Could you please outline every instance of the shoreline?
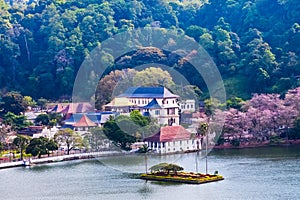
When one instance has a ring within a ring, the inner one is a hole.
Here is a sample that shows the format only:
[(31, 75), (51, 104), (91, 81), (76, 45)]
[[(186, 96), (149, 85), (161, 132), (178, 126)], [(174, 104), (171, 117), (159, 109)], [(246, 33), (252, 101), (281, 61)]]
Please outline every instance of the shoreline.
[(27, 160), (23, 161), (19, 161), (2, 163), (0, 165), (0, 170), (3, 169), (5, 169), (17, 167), (21, 167), (32, 166), (42, 164), (60, 162), (78, 160), (93, 159), (99, 157), (105, 157), (119, 155), (125, 155), (128, 153), (122, 152), (110, 151), (112, 152), (99, 152), (85, 153), (73, 154), (69, 155), (57, 156), (41, 158)]
[[(33, 159), (30, 160), (30, 164), (27, 165), (28, 161), (27, 159), (26, 162), (22, 161), (16, 161), (12, 162), (0, 163), (0, 172), (3, 168), (4, 169), (19, 167), (33, 166), (35, 165), (51, 163), (68, 161), (79, 160), (93, 159), (99, 157), (106, 157), (119, 155), (129, 155), (133, 153), (126, 152), (122, 152), (112, 151), (110, 152), (101, 152), (83, 153), (67, 155), (41, 158)], [(236, 147), (229, 144), (227, 145), (223, 145), (211, 147), (210, 149), (215, 150), (239, 149), (255, 148), (268, 147), (286, 147), (300, 145), (300, 140), (289, 140), (282, 143), (278, 143), (270, 144), (268, 141), (266, 142), (254, 144), (250, 144), (246, 145), (244, 144)], [(190, 152), (184, 152), (187, 153), (192, 153)]]
[(268, 141), (257, 143), (242, 144), (238, 146), (233, 146), (230, 144), (221, 145), (212, 147), (212, 149), (216, 150), (231, 149), (242, 149), (251, 148), (268, 147), (274, 147), (279, 146), (277, 147), (291, 146), (300, 145), (300, 139), (296, 140), (286, 140), (282, 142), (275, 143), (271, 143)]

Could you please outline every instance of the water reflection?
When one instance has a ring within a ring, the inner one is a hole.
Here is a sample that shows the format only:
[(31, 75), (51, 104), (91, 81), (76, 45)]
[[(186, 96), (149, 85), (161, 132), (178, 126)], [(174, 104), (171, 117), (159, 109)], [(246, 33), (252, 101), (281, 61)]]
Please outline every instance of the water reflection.
[[(226, 178), (223, 181), (201, 185), (187, 185), (179, 183), (169, 183), (140, 180), (137, 176), (140, 171), (144, 173), (144, 156), (138, 156), (120, 157), (64, 162), (33, 166), (29, 168), (16, 168), (0, 170), (0, 178), (1, 182), (6, 184), (0, 184), (0, 199), (19, 200), (30, 200), (34, 199), (45, 200), (77, 200), (101, 199), (110, 200), (123, 199), (138, 200), (143, 199), (147, 200), (158, 199), (256, 199), (297, 199), (300, 195), (299, 187), (300, 177), (300, 167), (299, 169), (300, 153), (300, 147), (282, 148), (277, 148), (265, 148), (242, 150), (233, 150), (211, 151), (209, 157), (209, 172), (212, 173), (216, 170)], [(205, 170), (205, 161), (202, 159), (196, 159), (196, 153), (191, 154), (164, 156), (160, 157), (156, 156), (149, 156), (149, 162), (156, 164), (159, 162), (169, 161), (174, 162), (184, 167), (186, 171), (195, 171), (196, 167), (195, 160), (199, 161), (198, 168), (201, 173)]]

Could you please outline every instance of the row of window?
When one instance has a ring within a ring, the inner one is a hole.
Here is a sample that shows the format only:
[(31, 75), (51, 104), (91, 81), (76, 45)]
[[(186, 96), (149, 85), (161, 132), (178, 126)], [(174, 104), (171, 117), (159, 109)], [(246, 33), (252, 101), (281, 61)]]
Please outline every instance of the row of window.
[(187, 104), (185, 105), (184, 103), (182, 106), (181, 104), (181, 109), (193, 109), (194, 107), (194, 105), (192, 104)]
[[(142, 104), (146, 104), (150, 103), (151, 100), (152, 102), (152, 99), (141, 99), (143, 100), (139, 99), (130, 99), (130, 103), (131, 102), (138, 105)], [(166, 100), (167, 101), (163, 101), (163, 104), (169, 104), (169, 100)], [(175, 104), (175, 100), (170, 100), (173, 104)]]
[(150, 99), (144, 100), (139, 100), (141, 99), (135, 100), (137, 99), (131, 99), (130, 101), (135, 104), (139, 105), (140, 104), (148, 104), (150, 101)]
[[(172, 141), (174, 142), (166, 142), (160, 143), (154, 142), (150, 142), (150, 147), (159, 148), (161, 148), (161, 144), (163, 149), (166, 145), (167, 143), (167, 146), (171, 146), (171, 143), (174, 147), (175, 146), (175, 142), (177, 141)], [(179, 145), (182, 146), (184, 142), (188, 145), (191, 143), (192, 144), (196, 143), (195, 142), (193, 139), (190, 143), (190, 140), (185, 140), (187, 141), (179, 141)]]

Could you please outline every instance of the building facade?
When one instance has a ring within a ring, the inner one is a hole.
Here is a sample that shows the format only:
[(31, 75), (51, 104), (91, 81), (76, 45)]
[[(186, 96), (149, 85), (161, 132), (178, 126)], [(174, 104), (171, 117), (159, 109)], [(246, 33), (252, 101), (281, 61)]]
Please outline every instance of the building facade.
[[(120, 111), (121, 109), (125, 111), (139, 110), (145, 116), (149, 116), (157, 119), (159, 124), (168, 125), (179, 124), (179, 106), (177, 102), (178, 96), (170, 92), (167, 88), (163, 87), (132, 87), (127, 89), (124, 93), (118, 96), (110, 103), (104, 106), (105, 110), (116, 111)], [(116, 105), (115, 102), (126, 102), (119, 105)], [(123, 99), (127, 99), (126, 101)]]
[(180, 126), (166, 126), (161, 128), (159, 132), (151, 136), (144, 139), (144, 142), (148, 143), (147, 144), (148, 148), (157, 153), (162, 154), (178, 153), (182, 152), (183, 153), (185, 152), (201, 150), (201, 139), (196, 137), (193, 137), (191, 133), (187, 131), (184, 127)]

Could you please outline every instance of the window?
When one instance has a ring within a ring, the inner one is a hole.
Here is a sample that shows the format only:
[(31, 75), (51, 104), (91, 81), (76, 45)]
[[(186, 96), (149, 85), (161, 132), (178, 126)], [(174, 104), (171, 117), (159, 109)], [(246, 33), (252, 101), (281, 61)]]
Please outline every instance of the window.
[(160, 110), (155, 110), (155, 115), (160, 115)]

